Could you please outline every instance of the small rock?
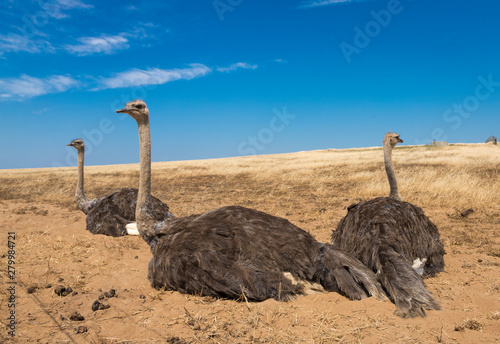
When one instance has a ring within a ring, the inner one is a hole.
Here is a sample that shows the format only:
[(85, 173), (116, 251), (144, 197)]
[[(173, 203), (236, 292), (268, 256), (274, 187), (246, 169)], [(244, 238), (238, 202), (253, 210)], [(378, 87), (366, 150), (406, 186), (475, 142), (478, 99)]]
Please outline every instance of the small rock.
[(79, 327), (75, 329), (76, 333), (76, 334), (80, 334), (85, 333), (89, 330), (88, 329), (86, 326), (77, 326)]
[(27, 289), (27, 293), (30, 294), (35, 293), (37, 289), (35, 286), (31, 286)]
[(140, 257), (136, 256), (135, 255), (134, 259), (138, 259)]
[(92, 305), (92, 309), (93, 311), (102, 310), (110, 308), (110, 305), (100, 303), (97, 299)]
[(475, 212), (474, 211), (473, 209), (468, 209), (463, 212), (461, 212), (461, 217), (467, 218), (465, 217), (467, 217), (471, 214)]
[(104, 295), (99, 295), (98, 300), (103, 300), (105, 298)]
[(146, 296), (141, 294), (139, 297), (141, 299), (146, 299)]
[(186, 341), (184, 339), (177, 337), (168, 337), (170, 338), (166, 338), (166, 342), (170, 344), (186, 344)]
[(72, 294), (72, 296), (74, 296), (78, 294), (77, 290), (76, 292), (75, 290)]
[(58, 282), (60, 282), (64, 281), (64, 278), (60, 277), (58, 280)]
[(116, 296), (116, 292), (115, 289), (110, 289), (110, 291), (109, 292), (105, 292), (103, 295), (107, 298), (111, 298)]
[(59, 285), (58, 286), (54, 288), (54, 292), (59, 296), (67, 296), (62, 294), (66, 291), (66, 289), (64, 286), (60, 285)]
[(111, 307), (109, 306), (111, 305), (107, 304), (100, 303), (99, 308), (97, 309), (102, 310), (108, 309)]
[(92, 311), (97, 311), (99, 308), (100, 303), (97, 299), (92, 305)]
[(478, 259), (479, 264), (480, 263), (484, 261), (482, 259)]
[(200, 324), (199, 326), (198, 324), (194, 326), (193, 329), (193, 330), (197, 331), (201, 329)]
[(75, 312), (70, 316), (70, 320), (75, 321), (84, 321), (85, 319), (80, 313), (76, 312)]
[(60, 315), (60, 319), (63, 321), (67, 320), (67, 317), (63, 315)]
[(46, 283), (45, 288), (47, 288), (47, 289), (52, 287), (52, 285), (51, 284), (47, 284)]

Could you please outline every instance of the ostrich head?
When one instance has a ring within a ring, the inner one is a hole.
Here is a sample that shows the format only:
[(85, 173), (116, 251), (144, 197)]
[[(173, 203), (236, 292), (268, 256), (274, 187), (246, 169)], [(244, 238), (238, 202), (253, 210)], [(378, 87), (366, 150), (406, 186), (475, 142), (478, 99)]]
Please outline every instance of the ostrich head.
[(403, 141), (397, 133), (388, 132), (384, 137), (384, 138), (383, 142), (384, 146), (388, 144), (393, 148), (399, 143), (403, 143)]
[(145, 102), (141, 100), (134, 100), (129, 102), (128, 102), (125, 107), (125, 108), (118, 110), (115, 111), (118, 113), (126, 113), (137, 121), (137, 122), (141, 122), (149, 116), (149, 111)]
[(79, 151), (85, 147), (84, 142), (82, 139), (76, 139), (72, 141), (66, 146), (71, 146), (75, 148)]

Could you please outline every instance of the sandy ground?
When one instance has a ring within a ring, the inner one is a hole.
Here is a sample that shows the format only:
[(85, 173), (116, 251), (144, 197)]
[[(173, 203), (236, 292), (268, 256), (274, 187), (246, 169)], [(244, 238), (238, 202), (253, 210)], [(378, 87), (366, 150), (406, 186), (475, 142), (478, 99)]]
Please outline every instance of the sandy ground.
[[(271, 300), (260, 303), (250, 303), (208, 298), (152, 289), (146, 279), (148, 262), (151, 256), (148, 246), (138, 237), (113, 238), (104, 236), (94, 236), (85, 230), (85, 219), (83, 213), (53, 205), (40, 205), (14, 201), (0, 201), (1, 224), (0, 231), (1, 280), (0, 342), (39, 343), (338, 343), (500, 343), (500, 211), (498, 207), (487, 213), (475, 212), (464, 219), (453, 209), (426, 209), (426, 213), (438, 226), (447, 251), (446, 272), (425, 281), (427, 286), (441, 303), (443, 311), (429, 311), (426, 318), (401, 319), (393, 314), (395, 307), (390, 301), (381, 302), (371, 298), (360, 301), (351, 301), (337, 293), (330, 293), (302, 296), (287, 304)], [(7, 334), (9, 293), (7, 232), (15, 232), (16, 335), (13, 339)], [(306, 209), (302, 213), (290, 214), (289, 220), (307, 230), (318, 226), (317, 208)], [(329, 229), (310, 231), (318, 240), (327, 241), (330, 234)], [(55, 287), (72, 287), (73, 292), (66, 296), (56, 295)], [(110, 308), (93, 311), (92, 304), (101, 297), (100, 302)], [(340, 207), (331, 222), (336, 224), (345, 213)], [(83, 317), (82, 321), (70, 320), (75, 311)], [(103, 296), (111, 289), (117, 290), (114, 297)]]

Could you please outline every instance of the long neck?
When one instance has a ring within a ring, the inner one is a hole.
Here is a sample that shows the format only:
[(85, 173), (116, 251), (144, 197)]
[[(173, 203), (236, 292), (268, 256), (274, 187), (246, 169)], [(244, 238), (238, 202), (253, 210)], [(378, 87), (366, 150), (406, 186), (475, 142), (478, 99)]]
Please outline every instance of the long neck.
[(390, 187), (390, 193), (389, 197), (401, 201), (402, 199), (398, 190), (397, 181), (392, 160), (392, 148), (389, 143), (384, 142), (384, 159), (385, 167)]
[(151, 140), (150, 133), (149, 118), (147, 117), (137, 121), (139, 130), (140, 152), (140, 173), (139, 188), (136, 209), (136, 219), (139, 232), (142, 238), (151, 246), (155, 240), (154, 225), (154, 220), (152, 217), (151, 194)]
[(78, 150), (78, 179), (75, 194), (75, 201), (78, 208), (86, 214), (89, 209), (89, 202), (86, 197), (84, 193), (84, 147)]

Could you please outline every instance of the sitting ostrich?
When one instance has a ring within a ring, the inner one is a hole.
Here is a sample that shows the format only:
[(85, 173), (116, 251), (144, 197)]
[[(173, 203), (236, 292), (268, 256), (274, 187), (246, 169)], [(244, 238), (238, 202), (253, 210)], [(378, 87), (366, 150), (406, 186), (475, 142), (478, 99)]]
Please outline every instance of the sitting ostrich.
[(444, 257), (445, 252), (437, 228), (424, 213), (422, 209), (407, 202), (402, 201), (397, 187), (397, 183), (392, 160), (392, 151), (396, 144), (403, 142), (397, 133), (386, 133), (383, 142), (385, 167), (390, 186), (390, 197), (381, 197), (349, 206), (347, 215), (341, 220), (332, 236), (334, 246), (345, 251), (360, 260), (367, 266), (376, 272), (379, 280), (395, 303), (397, 308), (394, 313), (404, 318), (419, 316), (425, 317), (425, 308), (439, 310), (440, 306), (425, 287), (421, 276), (431, 276), (444, 270)]
[[(78, 208), (87, 215), (86, 220), (86, 229), (95, 234), (102, 234), (115, 237), (126, 235), (139, 235), (135, 221), (135, 212), (138, 190), (133, 188), (123, 188), (101, 198), (97, 198), (89, 201), (84, 194), (84, 162), (85, 148), (84, 141), (80, 139), (76, 139), (67, 145), (76, 148), (78, 152), (78, 178), (75, 195), (75, 201)], [(163, 220), (166, 216), (171, 217), (168, 206), (155, 197), (152, 197), (153, 215), (156, 220)]]
[(136, 100), (126, 104), (125, 108), (115, 112), (126, 113), (136, 120), (139, 130), (140, 152), (140, 176), (136, 215), (139, 233), (151, 248), (152, 258), (149, 264), (148, 278), (154, 288), (172, 290), (191, 294), (242, 300), (260, 301), (270, 298), (278, 300), (290, 300), (295, 295), (304, 293), (304, 281), (321, 284), (325, 290), (339, 292), (352, 299), (361, 299), (371, 295), (384, 300), (385, 295), (374, 273), (357, 260), (336, 249), (331, 245), (318, 242), (309, 234), (286, 220), (259, 211), (238, 206), (227, 206), (203, 214), (177, 218), (167, 216), (165, 220), (159, 221), (152, 215), (151, 191), (151, 146), (148, 108), (142, 100)]

